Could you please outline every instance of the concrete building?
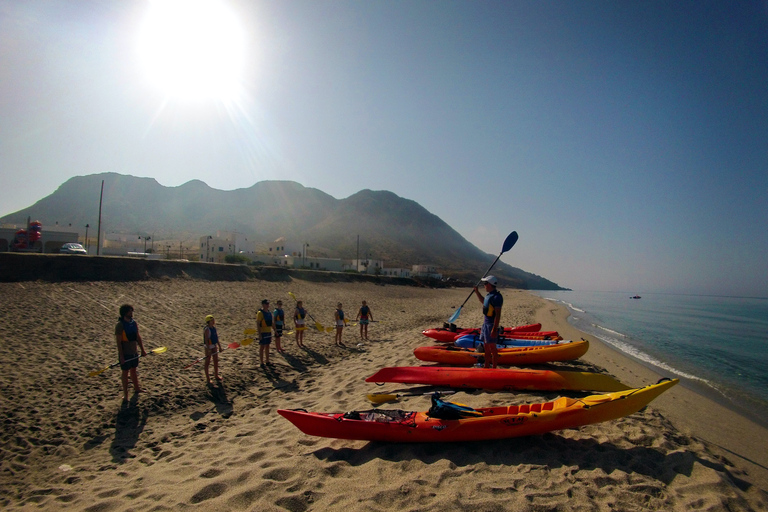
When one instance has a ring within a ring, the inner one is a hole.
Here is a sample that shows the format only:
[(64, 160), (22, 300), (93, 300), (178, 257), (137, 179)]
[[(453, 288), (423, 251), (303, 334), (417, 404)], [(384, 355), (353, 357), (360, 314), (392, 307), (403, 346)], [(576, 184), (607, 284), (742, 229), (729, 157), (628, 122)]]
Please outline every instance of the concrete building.
[(382, 270), (384, 267), (384, 260), (375, 260), (367, 258), (365, 259), (353, 259), (351, 262), (351, 269), (356, 271), (360, 273), (367, 274), (380, 275)]
[(437, 267), (430, 265), (413, 265), (411, 273), (411, 277), (424, 277), (436, 279), (442, 279), (442, 274), (437, 272)]
[(403, 268), (382, 268), (380, 275), (385, 276), (405, 278), (411, 278), (411, 270)]

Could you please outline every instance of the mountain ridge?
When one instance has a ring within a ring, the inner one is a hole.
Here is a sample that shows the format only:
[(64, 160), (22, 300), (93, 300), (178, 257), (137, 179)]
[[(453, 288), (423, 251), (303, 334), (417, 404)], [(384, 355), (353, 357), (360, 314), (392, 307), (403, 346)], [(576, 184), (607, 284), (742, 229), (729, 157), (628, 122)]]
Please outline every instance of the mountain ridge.
[[(240, 233), (253, 242), (268, 244), (280, 237), (308, 243), (314, 256), (354, 259), (357, 255), (382, 260), (389, 267), (410, 267), (415, 264), (435, 265), (443, 275), (471, 281), (483, 273), (496, 256), (482, 252), (446, 223), (413, 200), (402, 198), (390, 191), (361, 190), (344, 199), (337, 199), (322, 191), (287, 180), (258, 182), (249, 187), (226, 191), (212, 188), (200, 180), (192, 180), (176, 187), (165, 187), (152, 178), (144, 178), (110, 172), (70, 178), (51, 194), (28, 207), (0, 218), (0, 222), (23, 224), (29, 216), (42, 222), (44, 227), (53, 224), (78, 226), (81, 232), (87, 223), (96, 230), (101, 183), (104, 179), (104, 198), (102, 210), (102, 228), (108, 232), (154, 234), (153, 239), (197, 240), (200, 236), (219, 231)], [(505, 285), (519, 288), (556, 290), (564, 288), (542, 277), (499, 262), (493, 271)]]

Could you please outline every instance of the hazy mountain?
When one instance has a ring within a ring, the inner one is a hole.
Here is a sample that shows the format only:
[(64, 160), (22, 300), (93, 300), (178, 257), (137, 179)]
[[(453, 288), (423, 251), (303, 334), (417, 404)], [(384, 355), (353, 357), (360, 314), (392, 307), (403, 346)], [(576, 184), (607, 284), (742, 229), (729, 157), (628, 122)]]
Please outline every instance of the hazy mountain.
[[(388, 267), (409, 267), (414, 264), (433, 264), (446, 276), (475, 280), (484, 272), (496, 256), (483, 253), (440, 219), (415, 202), (386, 191), (363, 190), (347, 198), (338, 200), (321, 191), (289, 181), (263, 181), (248, 188), (229, 191), (215, 190), (197, 179), (176, 187), (164, 187), (151, 178), (140, 178), (112, 173), (71, 178), (52, 194), (29, 207), (1, 218), (0, 222), (22, 224), (30, 217), (43, 223), (44, 228), (56, 224), (82, 233), (89, 223), (94, 234), (98, 220), (100, 188), (104, 179), (102, 226), (106, 232), (146, 234), (154, 233), (155, 240), (188, 240), (220, 231), (239, 232), (252, 241), (268, 244), (281, 236), (310, 245), (311, 255), (353, 259), (357, 256), (359, 234), (359, 256), (383, 260)], [(499, 262), (493, 272), (509, 285), (531, 289), (562, 289), (557, 285), (543, 278)]]

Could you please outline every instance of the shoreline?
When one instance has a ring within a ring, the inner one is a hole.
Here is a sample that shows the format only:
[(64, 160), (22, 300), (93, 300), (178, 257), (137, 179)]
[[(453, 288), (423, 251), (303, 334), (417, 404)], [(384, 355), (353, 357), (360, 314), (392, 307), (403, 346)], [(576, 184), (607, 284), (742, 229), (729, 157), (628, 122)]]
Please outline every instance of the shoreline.
[[(681, 385), (674, 387), (650, 404), (657, 408), (677, 426), (720, 448), (725, 452), (735, 457), (750, 474), (754, 475), (761, 488), (768, 489), (768, 434), (768, 428), (743, 414), (734, 407), (730, 407), (713, 398), (688, 386), (681, 377)], [(590, 341), (590, 349), (582, 359), (600, 365), (616, 378), (630, 386), (640, 386), (667, 376), (658, 372), (656, 367), (633, 358), (600, 340), (577, 329), (568, 322), (569, 312), (565, 305), (541, 298), (552, 307), (543, 307), (537, 312), (536, 320), (544, 325), (554, 325), (565, 339), (577, 339), (584, 338)]]
[[(418, 366), (412, 349), (432, 343), (420, 331), (441, 325), (466, 298), (467, 288), (438, 289), (361, 283), (291, 280), (242, 282), (166, 279), (125, 282), (0, 283), (2, 339), (12, 349), (0, 352), (0, 416), (5, 423), (0, 435), (0, 505), (9, 510), (214, 510), (288, 510), (300, 512), (334, 509), (385, 511), (417, 508), (421, 510), (768, 510), (762, 431), (729, 416), (729, 429), (712, 431), (684, 423), (711, 412), (702, 405), (704, 399), (677, 385), (640, 412), (617, 420), (539, 435), (491, 442), (403, 444), (350, 441), (306, 436), (276, 413), (277, 408), (337, 412), (372, 410), (367, 393), (409, 393), (413, 386), (377, 386), (363, 380), (384, 366)], [(282, 299), (287, 309), (293, 305), (288, 291), (302, 299), (316, 321), (330, 326), (336, 303), (342, 301), (348, 317), (354, 317), (361, 300), (367, 300), (377, 321), (369, 326), (371, 342), (359, 340), (357, 326), (344, 329), (346, 349), (333, 346), (333, 335), (308, 330), (303, 351), (290, 336), (283, 339), (284, 354), (270, 353), (274, 366), (261, 368), (256, 344), (225, 351), (221, 357), (222, 385), (205, 386), (202, 366), (183, 368), (201, 355), (203, 318), (213, 313), (223, 344), (242, 340), (263, 298)], [(115, 359), (114, 326), (120, 304), (132, 303), (147, 350), (165, 345), (167, 352), (142, 359), (138, 368), (143, 392), (123, 404), (119, 369), (87, 377)], [(568, 310), (524, 291), (502, 289), (505, 299), (503, 318), (507, 326), (540, 322), (576, 340), (582, 335), (567, 323)], [(561, 369), (608, 372), (629, 386), (643, 386), (659, 380), (656, 374), (594, 340), (584, 359), (552, 365)], [(540, 402), (592, 394), (569, 392), (494, 392), (461, 389), (451, 399), (477, 408)], [(424, 411), (430, 407), (428, 396), (407, 396), (382, 408)], [(482, 309), (475, 300), (462, 309), (460, 326), (480, 325)]]

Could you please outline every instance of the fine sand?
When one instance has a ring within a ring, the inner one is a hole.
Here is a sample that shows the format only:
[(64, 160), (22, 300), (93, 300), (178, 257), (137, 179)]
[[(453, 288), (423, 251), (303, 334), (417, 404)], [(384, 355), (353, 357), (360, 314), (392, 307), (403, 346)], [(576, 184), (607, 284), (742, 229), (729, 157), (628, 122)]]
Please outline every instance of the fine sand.
[[(571, 510), (768, 510), (768, 431), (677, 385), (639, 413), (616, 421), (520, 439), (456, 444), (386, 444), (307, 437), (276, 413), (279, 408), (336, 411), (371, 409), (366, 393), (410, 390), (402, 385), (377, 386), (363, 381), (381, 367), (419, 365), (411, 350), (429, 342), (419, 331), (441, 325), (467, 296), (468, 289), (432, 289), (364, 283), (268, 282), (210, 282), (183, 278), (138, 282), (0, 283), (0, 339), (4, 348), (0, 357), (0, 504), (4, 509), (113, 511), (190, 510), (472, 510), (562, 511)], [(291, 335), (283, 339), (284, 354), (271, 353), (272, 367), (260, 368), (257, 343), (222, 353), (223, 386), (207, 387), (201, 363), (186, 371), (183, 367), (201, 355), (204, 315), (214, 314), (223, 344), (244, 340), (243, 329), (252, 328), (261, 298), (282, 299), (288, 316), (293, 311), (292, 291), (320, 324), (331, 325), (336, 302), (343, 302), (347, 317), (354, 317), (362, 299), (367, 300), (377, 321), (369, 329), (370, 342), (360, 342), (356, 325), (344, 330), (346, 349), (333, 346), (333, 335), (307, 330), (305, 350), (297, 348)], [(120, 304), (133, 304), (147, 350), (165, 345), (169, 351), (142, 359), (138, 372), (144, 392), (123, 403), (118, 367), (91, 378), (87, 374), (116, 361), (113, 331)], [(521, 291), (504, 290), (503, 324), (509, 326), (541, 321), (545, 330), (559, 330), (568, 340), (584, 336), (569, 325), (564, 308)], [(589, 337), (592, 346), (583, 360), (559, 367), (609, 373), (631, 386), (656, 383), (660, 376)], [(475, 391), (457, 393), (452, 400), (477, 407), (551, 400), (561, 393), (493, 393)], [(480, 325), (480, 305), (473, 297), (462, 309), (459, 326)], [(426, 410), (430, 399), (415, 395), (381, 407)]]

